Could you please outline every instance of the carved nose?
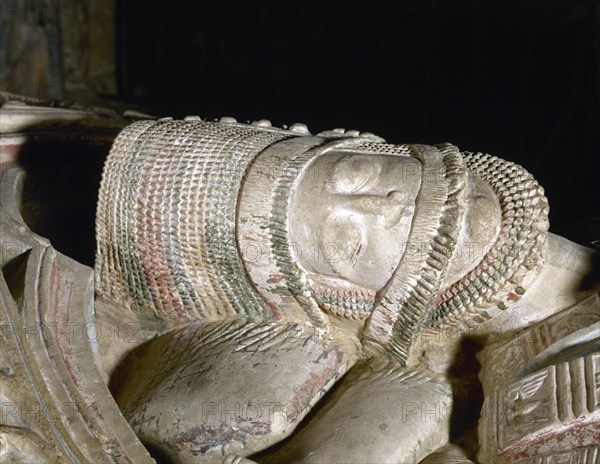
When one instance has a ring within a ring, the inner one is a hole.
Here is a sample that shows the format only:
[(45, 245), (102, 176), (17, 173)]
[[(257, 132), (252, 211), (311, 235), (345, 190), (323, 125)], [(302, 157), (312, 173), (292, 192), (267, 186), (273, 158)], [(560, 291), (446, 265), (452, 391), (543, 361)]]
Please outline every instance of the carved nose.
[(407, 196), (402, 192), (390, 192), (387, 197), (373, 196), (363, 196), (355, 197), (351, 205), (351, 209), (356, 213), (371, 217), (375, 219), (379, 225), (386, 229), (393, 227), (399, 223), (402, 218), (410, 216), (414, 213), (414, 206), (406, 204)]

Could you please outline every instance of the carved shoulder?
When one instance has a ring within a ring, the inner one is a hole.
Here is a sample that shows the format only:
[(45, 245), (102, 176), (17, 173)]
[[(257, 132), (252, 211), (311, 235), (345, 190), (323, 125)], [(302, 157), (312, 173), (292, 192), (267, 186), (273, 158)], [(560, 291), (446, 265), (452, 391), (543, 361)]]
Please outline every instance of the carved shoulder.
[(272, 445), (289, 435), (308, 412), (354, 362), (356, 348), (347, 342), (322, 338), (294, 324), (233, 322), (194, 325), (168, 333), (149, 342), (131, 354), (125, 361), (129, 375), (118, 385), (117, 400), (125, 416), (146, 446), (157, 450), (174, 461), (184, 463), (221, 462), (226, 455), (233, 453), (246, 456)]

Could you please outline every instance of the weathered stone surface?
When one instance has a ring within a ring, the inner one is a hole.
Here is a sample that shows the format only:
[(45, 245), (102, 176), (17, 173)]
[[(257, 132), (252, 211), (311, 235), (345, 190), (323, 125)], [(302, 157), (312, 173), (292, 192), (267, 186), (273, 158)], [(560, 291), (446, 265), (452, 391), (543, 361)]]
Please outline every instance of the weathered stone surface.
[(26, 204), (18, 195), (27, 164), (18, 164), (24, 151), (39, 150), (48, 139), (77, 140), (85, 157), (88, 141), (107, 148), (129, 119), (97, 110), (49, 108), (12, 104), (3, 107), (1, 136), (2, 318), (0, 456), (8, 462), (153, 462), (152, 456), (171, 463), (215, 463), (462, 462), (507, 463), (597, 462), (599, 455), (600, 282), (597, 253), (547, 233), (547, 204), (541, 186), (521, 167), (489, 155), (461, 152), (455, 146), (392, 145), (373, 135), (339, 129), (311, 135), (304, 124), (279, 130), (265, 120), (243, 125), (228, 117), (212, 123), (197, 117), (140, 121), (125, 128), (114, 143), (105, 165), (96, 218), (97, 253), (94, 271), (54, 250), (49, 241), (31, 231), (23, 219), (41, 201), (25, 189)]
[[(1, 167), (0, 172), (0, 226), (2, 234), (0, 292), (0, 398), (1, 402), (0, 429), (0, 461), (10, 463), (46, 463), (69, 462), (105, 463), (154, 462), (122, 415), (104, 380), (98, 349), (94, 317), (93, 270), (57, 252), (46, 239), (34, 233), (25, 225), (20, 212), (19, 194), (25, 172), (18, 162), (24, 146), (15, 118), (10, 118), (12, 133), (1, 133), (0, 144)], [(61, 118), (63, 112), (54, 110), (54, 118), (58, 127), (65, 123)], [(44, 114), (44, 123), (50, 123), (50, 111)], [(3, 109), (2, 123), (6, 114)]]
[(209, 323), (192, 325), (156, 338), (125, 360), (128, 374), (119, 386), (117, 400), (125, 416), (143, 442), (177, 462), (192, 463), (199, 459), (220, 463), (227, 454), (250, 454), (275, 444), (290, 434), (315, 404), (355, 361), (357, 348), (345, 340), (332, 340), (304, 330), (296, 324), (260, 323)]

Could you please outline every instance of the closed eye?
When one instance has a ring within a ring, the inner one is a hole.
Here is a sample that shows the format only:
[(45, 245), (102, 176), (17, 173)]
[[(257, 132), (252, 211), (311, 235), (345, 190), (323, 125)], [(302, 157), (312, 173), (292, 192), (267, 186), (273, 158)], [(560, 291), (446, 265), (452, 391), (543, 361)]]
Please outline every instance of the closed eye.
[(377, 181), (379, 177), (381, 168), (380, 164), (370, 156), (351, 155), (343, 158), (336, 163), (333, 168), (328, 180), (325, 185), (327, 190), (333, 193), (346, 194), (350, 194), (363, 193), (369, 190)]

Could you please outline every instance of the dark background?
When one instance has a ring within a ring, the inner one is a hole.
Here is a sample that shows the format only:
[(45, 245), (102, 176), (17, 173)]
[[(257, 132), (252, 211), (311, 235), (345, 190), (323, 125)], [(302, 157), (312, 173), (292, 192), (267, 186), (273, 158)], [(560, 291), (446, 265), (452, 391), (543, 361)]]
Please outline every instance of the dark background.
[(313, 133), (337, 127), (373, 132), (392, 142), (440, 143), (448, 140), (464, 150), (489, 152), (525, 166), (546, 189), (551, 208), (551, 230), (583, 243), (600, 239), (600, 142), (600, 2), (589, 0), (454, 0), (288, 2), (172, 1), (129, 0), (117, 2), (118, 86), (120, 99), (145, 106), (152, 114), (178, 116), (197, 114), (209, 118), (229, 115), (241, 121), (268, 118), (276, 125), (304, 122)]

